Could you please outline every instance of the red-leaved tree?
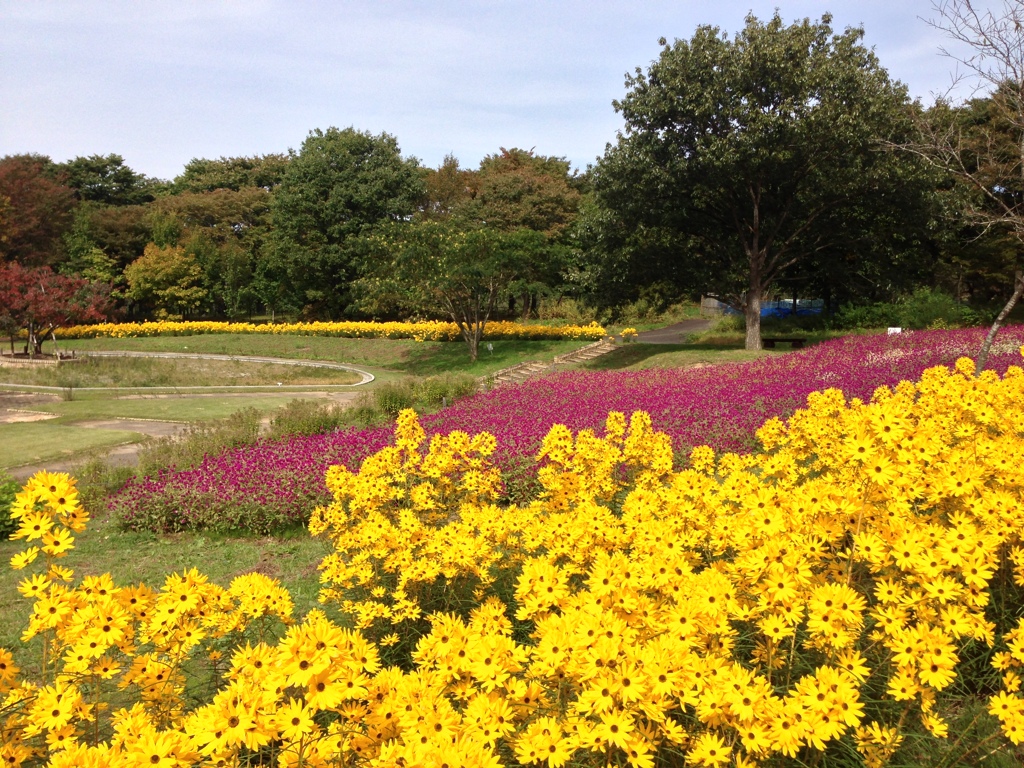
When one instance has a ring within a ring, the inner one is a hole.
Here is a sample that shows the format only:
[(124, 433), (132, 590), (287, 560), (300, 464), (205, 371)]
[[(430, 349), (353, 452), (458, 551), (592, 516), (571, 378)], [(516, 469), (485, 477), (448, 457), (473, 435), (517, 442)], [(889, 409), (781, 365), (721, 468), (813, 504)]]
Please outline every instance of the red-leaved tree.
[(61, 183), (55, 176), (54, 165), (48, 157), (36, 155), (18, 155), (0, 157), (0, 261), (14, 261), (30, 265), (52, 264), (58, 259), (61, 248), (61, 237), (70, 225), (75, 204), (74, 190)]
[(42, 345), (48, 336), (55, 339), (54, 331), (61, 326), (104, 321), (111, 318), (113, 307), (109, 284), (58, 274), (48, 267), (24, 267), (14, 261), (0, 265), (0, 326), (10, 336), (13, 355), (15, 337), (21, 329), (27, 332), (25, 351), (31, 356), (42, 354)]

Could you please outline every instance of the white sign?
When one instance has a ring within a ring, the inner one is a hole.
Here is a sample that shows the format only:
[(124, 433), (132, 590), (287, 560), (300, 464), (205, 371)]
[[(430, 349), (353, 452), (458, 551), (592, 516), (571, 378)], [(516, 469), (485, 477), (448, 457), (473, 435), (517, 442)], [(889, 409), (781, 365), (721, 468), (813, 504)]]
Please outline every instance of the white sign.
[(901, 327), (889, 327), (887, 331), (888, 335), (894, 335), (899, 334), (903, 331)]

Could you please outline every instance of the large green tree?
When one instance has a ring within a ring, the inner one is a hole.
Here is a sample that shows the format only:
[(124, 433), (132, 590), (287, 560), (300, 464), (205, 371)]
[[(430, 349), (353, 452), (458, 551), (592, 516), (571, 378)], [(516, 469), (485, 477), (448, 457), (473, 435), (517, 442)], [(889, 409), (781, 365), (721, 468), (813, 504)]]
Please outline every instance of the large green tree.
[(217, 316), (239, 317), (257, 311), (270, 302), (264, 300), (256, 280), (270, 235), (270, 213), (271, 193), (261, 187), (249, 186), (236, 190), (221, 188), (211, 192), (196, 193), (188, 192), (163, 197), (153, 203), (153, 211), (172, 220), (179, 226), (176, 242), (197, 259), (203, 271), (203, 284), (208, 291), (209, 309)]
[(812, 255), (845, 247), (855, 229), (871, 227), (878, 213), (927, 187), (914, 159), (882, 147), (910, 129), (906, 88), (891, 80), (872, 52), (862, 45), (863, 29), (833, 33), (830, 16), (786, 26), (777, 14), (765, 24), (749, 15), (744, 28), (731, 40), (716, 27), (700, 26), (691, 39), (667, 44), (646, 72), (638, 68), (627, 80), (628, 94), (614, 105), (625, 119), (625, 128), (594, 169), (598, 202), (613, 214), (628, 261), (644, 260), (646, 273), (663, 271), (691, 289), (717, 293), (743, 310), (747, 321), (747, 348), (759, 349), (761, 299), (783, 271)]
[(505, 232), (529, 231), (539, 235), (531, 238), (532, 247), (522, 252), (519, 276), (510, 287), (509, 312), (515, 310), (518, 296), (518, 308), (524, 319), (534, 311), (539, 295), (559, 287), (566, 259), (568, 232), (578, 214), (581, 199), (577, 177), (566, 158), (538, 155), (532, 150), (500, 148), (499, 152), (485, 156), (467, 186), (464, 199), (453, 208), (453, 215), (487, 228)]
[(499, 300), (522, 271), (532, 252), (541, 247), (545, 239), (542, 233), (522, 228), (512, 232), (502, 232), (449, 219), (396, 222), (382, 226), (362, 239), (366, 267), (357, 287), (365, 305), (374, 308), (396, 309), (446, 317), (456, 324), (473, 360), (478, 357), (479, 345), (487, 325), (494, 315)]
[(488, 227), (508, 231), (525, 228), (543, 233), (550, 238), (557, 238), (575, 219), (580, 203), (580, 194), (574, 186), (569, 162), (563, 158), (535, 155), (532, 150), (501, 148), (498, 153), (486, 156), (481, 161), (474, 195), (463, 207), (467, 216), (486, 222)]
[(180, 246), (159, 246), (151, 244), (146, 247), (144, 254), (127, 267), (124, 274), (128, 285), (126, 297), (137, 304), (144, 314), (161, 319), (181, 319), (197, 313), (207, 299), (207, 291), (203, 286), (203, 271), (197, 259)]
[(425, 170), (425, 196), (418, 206), (417, 217), (421, 219), (443, 219), (459, 215), (469, 202), (473, 200), (479, 190), (479, 176), (477, 172), (462, 168), (457, 158), (449, 153), (438, 168)]
[(425, 194), (423, 173), (416, 158), (403, 158), (396, 138), (386, 133), (375, 135), (350, 128), (311, 131), (298, 152), (292, 154), (284, 178), (275, 191), (272, 205), (276, 258), (281, 281), (289, 289), (293, 306), (310, 316), (336, 317), (351, 309), (350, 283), (359, 277), (355, 242), (357, 237), (383, 222), (400, 220), (410, 216)]

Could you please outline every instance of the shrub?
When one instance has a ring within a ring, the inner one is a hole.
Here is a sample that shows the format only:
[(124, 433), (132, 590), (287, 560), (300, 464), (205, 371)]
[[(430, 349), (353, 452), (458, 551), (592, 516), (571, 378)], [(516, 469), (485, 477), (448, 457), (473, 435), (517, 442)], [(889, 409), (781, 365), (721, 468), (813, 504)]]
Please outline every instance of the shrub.
[(109, 459), (93, 458), (76, 467), (74, 473), (77, 479), (77, 486), (82, 504), (86, 509), (105, 509), (108, 499), (119, 491), (136, 476), (136, 468), (132, 466), (112, 464)]
[(307, 399), (291, 400), (287, 405), (275, 412), (271, 419), (266, 435), (267, 439), (276, 439), (297, 435), (308, 436), (330, 432), (350, 424), (351, 420), (346, 406)]
[(975, 309), (958, 301), (950, 295), (938, 289), (922, 288), (895, 303), (880, 303), (858, 306), (849, 305), (842, 307), (830, 321), (831, 327), (839, 329), (868, 329), (892, 327), (915, 329), (941, 329), (988, 324), (995, 317), (988, 311)]
[(939, 324), (943, 327), (958, 327), (965, 324), (965, 306), (950, 295), (938, 289), (921, 288), (901, 301), (898, 306), (897, 316), (899, 320), (898, 325), (908, 328), (919, 329), (934, 327)]
[(378, 386), (373, 392), (373, 399), (377, 409), (386, 416), (392, 419), (396, 418), (399, 412), (413, 406), (415, 402), (415, 393), (413, 387), (408, 382), (390, 382)]
[(417, 404), (432, 409), (442, 406), (446, 401), (449, 406), (457, 400), (474, 394), (477, 389), (477, 383), (475, 378), (464, 374), (444, 374), (439, 376), (428, 377), (415, 385), (414, 396)]
[(646, 298), (641, 298), (617, 308), (615, 312), (615, 319), (618, 324), (626, 325), (650, 323), (656, 321), (665, 307)]
[(553, 298), (549, 296), (542, 296), (537, 311), (539, 320), (545, 321), (556, 320), (565, 323), (586, 326), (595, 323), (603, 323), (604, 319), (596, 308), (588, 305), (581, 300), (569, 297), (563, 297)]
[(831, 324), (833, 328), (845, 330), (860, 329), (871, 329), (901, 326), (902, 319), (899, 313), (899, 308), (894, 304), (882, 303), (860, 306), (846, 305), (841, 308), (832, 319)]

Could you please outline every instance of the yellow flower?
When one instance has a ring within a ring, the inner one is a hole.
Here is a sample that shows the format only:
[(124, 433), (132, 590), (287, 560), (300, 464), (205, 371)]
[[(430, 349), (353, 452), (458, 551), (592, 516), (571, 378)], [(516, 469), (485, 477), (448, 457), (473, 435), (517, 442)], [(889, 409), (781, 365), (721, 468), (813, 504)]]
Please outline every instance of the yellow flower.
[(54, 526), (54, 521), (48, 512), (30, 512), (22, 518), (19, 528), (11, 535), (11, 539), (25, 539), (29, 541), (42, 538)]
[(303, 701), (298, 699), (290, 699), (288, 703), (275, 714), (276, 726), (281, 735), (286, 741), (295, 742), (307, 735), (312, 734), (317, 728), (312, 716), (315, 711), (305, 707)]
[(730, 760), (731, 752), (725, 741), (717, 732), (707, 731), (697, 739), (693, 747), (686, 757), (688, 764), (706, 766), (710, 768), (725, 764)]
[(64, 528), (59, 528), (52, 531), (48, 531), (43, 537), (43, 551), (50, 555), (58, 557), (63, 556), (69, 550), (73, 548), (74, 538), (68, 530)]

